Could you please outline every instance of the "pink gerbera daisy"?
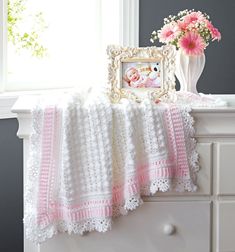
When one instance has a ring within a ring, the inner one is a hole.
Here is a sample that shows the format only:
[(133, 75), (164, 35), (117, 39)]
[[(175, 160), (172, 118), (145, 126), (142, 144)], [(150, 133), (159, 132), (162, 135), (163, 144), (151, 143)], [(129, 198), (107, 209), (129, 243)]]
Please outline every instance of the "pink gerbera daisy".
[(187, 33), (179, 39), (179, 47), (188, 55), (198, 55), (202, 54), (206, 46), (205, 42), (199, 34), (195, 32), (189, 32)]
[(217, 28), (215, 28), (211, 22), (207, 20), (206, 24), (208, 29), (209, 29), (210, 32), (213, 40), (216, 40), (217, 38), (218, 42), (221, 38), (221, 34)]
[(205, 17), (203, 15), (200, 11), (196, 12), (192, 12), (189, 14), (185, 16), (184, 17), (183, 21), (188, 25), (193, 24), (200, 22), (205, 21)]
[(163, 28), (159, 31), (158, 35), (159, 39), (160, 42), (164, 43), (168, 43), (174, 40), (175, 39), (176, 39), (180, 32), (179, 28), (177, 24), (177, 23), (173, 22), (175, 23), (170, 23), (163, 26)]
[(221, 34), (218, 29), (214, 27), (211, 32), (213, 40), (216, 40), (217, 38), (218, 42), (221, 38)]
[(185, 22), (181, 20), (178, 20), (177, 22), (178, 26), (181, 31), (185, 31), (187, 28), (188, 24)]

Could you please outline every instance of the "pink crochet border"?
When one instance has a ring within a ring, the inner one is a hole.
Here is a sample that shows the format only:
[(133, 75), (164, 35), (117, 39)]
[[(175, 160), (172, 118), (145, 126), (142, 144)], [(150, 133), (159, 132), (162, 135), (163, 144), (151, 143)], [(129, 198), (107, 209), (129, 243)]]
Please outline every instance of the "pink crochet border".
[(48, 204), (48, 193), (50, 177), (50, 173), (52, 166), (53, 155), (54, 145), (53, 146), (54, 138), (54, 127), (55, 108), (51, 107), (45, 109), (44, 114), (43, 124), (41, 145), (42, 145), (41, 159), (40, 170), (39, 191), (38, 213), (38, 222), (41, 222), (41, 220), (46, 214), (47, 216)]
[(49, 202), (49, 198), (51, 195), (51, 189), (53, 186), (53, 182), (51, 179), (55, 173), (56, 163), (55, 165), (54, 155), (55, 149), (56, 151), (55, 144), (57, 127), (56, 120), (56, 107), (52, 106), (44, 109), (44, 113), (42, 133), (41, 146), (42, 146), (41, 153), (40, 173), (39, 184), (39, 189), (38, 212), (38, 223), (43, 222), (45, 218), (48, 218)]
[[(173, 152), (172, 155), (173, 157), (177, 157), (176, 160), (175, 175), (180, 177), (181, 176), (185, 177), (190, 178), (190, 170), (188, 162), (187, 154), (187, 150), (185, 144), (185, 138), (183, 128), (184, 128), (180, 110), (174, 105), (170, 106), (170, 110), (166, 110), (165, 125), (169, 126), (168, 127), (167, 134), (168, 132), (168, 138), (171, 142), (170, 146), (173, 146), (174, 141), (176, 145), (174, 150), (170, 150)], [(169, 117), (172, 117), (170, 121)], [(171, 124), (171, 120), (172, 120), (172, 126)]]

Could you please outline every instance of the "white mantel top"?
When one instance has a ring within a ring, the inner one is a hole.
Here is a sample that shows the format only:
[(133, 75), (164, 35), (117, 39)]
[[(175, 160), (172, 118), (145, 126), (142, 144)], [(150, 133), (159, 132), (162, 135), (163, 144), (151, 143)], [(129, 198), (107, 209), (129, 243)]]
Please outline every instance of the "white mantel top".
[[(224, 107), (209, 107), (211, 108), (203, 107), (197, 107), (193, 108), (193, 112), (202, 112), (200, 113), (207, 112), (212, 112), (210, 113), (217, 112), (231, 112), (235, 111), (235, 94), (233, 95), (212, 95), (217, 98), (218, 97), (227, 102), (228, 104), (228, 106)], [(32, 108), (34, 104), (37, 99), (34, 98), (38, 96), (38, 94), (34, 94), (36, 95), (23, 95), (18, 98), (11, 109), (11, 112), (18, 114), (25, 113), (30, 113)], [(0, 98), (1, 100), (1, 95)]]
[[(214, 97), (219, 97), (228, 103), (228, 107), (209, 107), (211, 108), (204, 107), (198, 108), (193, 108), (192, 114), (196, 122), (195, 127), (196, 128), (196, 136), (203, 136), (209, 133), (212, 135), (218, 135), (222, 134), (223, 128), (221, 124), (221, 114), (228, 119), (230, 123), (226, 126), (226, 131), (229, 134), (235, 134), (235, 95), (217, 95)], [(21, 138), (25, 138), (29, 136), (30, 132), (31, 113), (31, 109), (36, 101), (37, 95), (21, 95), (17, 100), (13, 106), (11, 110), (17, 117), (19, 122), (19, 129), (17, 135)], [(201, 128), (199, 132), (197, 128)], [(205, 129), (204, 124), (207, 125)], [(217, 117), (220, 116), (220, 119)]]

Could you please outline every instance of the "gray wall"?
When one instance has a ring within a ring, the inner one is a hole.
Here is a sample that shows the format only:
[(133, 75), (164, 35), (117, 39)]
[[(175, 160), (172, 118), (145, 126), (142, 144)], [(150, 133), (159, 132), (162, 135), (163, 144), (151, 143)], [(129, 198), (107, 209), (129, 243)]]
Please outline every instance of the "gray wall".
[(0, 120), (0, 252), (19, 252), (23, 251), (23, 227), (22, 223), (23, 209), (23, 183), (22, 179), (23, 167), (23, 151), (22, 140), (18, 139), (16, 135), (18, 128), (18, 124), (16, 119), (8, 119), (4, 120)]
[(203, 73), (198, 82), (198, 90), (199, 92), (215, 94), (235, 94), (235, 59), (234, 55), (235, 37), (235, 31), (234, 27), (235, 21), (235, 0), (196, 0), (140, 0), (140, 33), (139, 38), (140, 46), (147, 46), (154, 45), (149, 42), (150, 35), (153, 30), (159, 30), (162, 26), (164, 17), (176, 14), (181, 10), (194, 8), (196, 10), (200, 10), (207, 13), (210, 16), (213, 23), (221, 31), (222, 39), (220, 42), (215, 41), (210, 44), (205, 51), (206, 57), (206, 65)]

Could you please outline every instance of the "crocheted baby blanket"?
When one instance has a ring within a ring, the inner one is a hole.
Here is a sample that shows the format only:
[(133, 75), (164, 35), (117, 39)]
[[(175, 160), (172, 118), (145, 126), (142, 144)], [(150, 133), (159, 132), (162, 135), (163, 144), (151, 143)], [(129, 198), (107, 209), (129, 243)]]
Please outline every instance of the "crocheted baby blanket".
[(82, 234), (87, 231), (95, 230), (100, 232), (104, 232), (111, 228), (113, 217), (126, 214), (130, 210), (134, 210), (142, 203), (141, 196), (153, 194), (159, 191), (165, 192), (170, 190), (183, 191), (196, 191), (195, 174), (198, 169), (194, 137), (193, 120), (189, 113), (190, 109), (185, 106), (163, 103), (155, 104), (148, 100), (138, 104), (127, 100), (119, 104), (111, 104), (105, 96), (84, 100), (78, 96), (65, 95), (55, 100), (47, 99), (47, 104), (42, 98), (32, 112), (32, 133), (30, 137), (30, 155), (27, 167), (27, 178), (25, 190), (25, 214), (24, 219), (27, 238), (37, 242), (42, 242), (59, 232)]

